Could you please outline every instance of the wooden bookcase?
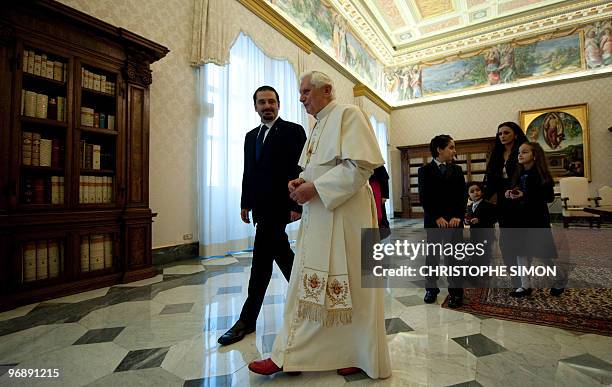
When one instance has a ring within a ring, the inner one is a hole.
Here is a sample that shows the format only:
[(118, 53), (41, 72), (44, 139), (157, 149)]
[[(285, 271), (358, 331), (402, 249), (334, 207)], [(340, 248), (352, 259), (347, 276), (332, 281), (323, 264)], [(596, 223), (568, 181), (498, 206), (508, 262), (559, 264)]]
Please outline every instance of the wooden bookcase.
[[(432, 161), (431, 153), (429, 149), (429, 144), (414, 145), (397, 147), (401, 153), (402, 191), (402, 217), (407, 218), (419, 218), (423, 216), (423, 211), (419, 201), (418, 188), (418, 169), (422, 166)], [(455, 141), (457, 153), (455, 163), (459, 165), (463, 170), (466, 181), (482, 181), (485, 175), (487, 162), (494, 144), (495, 137), (489, 137), (476, 139)]]
[(20, 305), (119, 283), (148, 278), (157, 274), (152, 264), (151, 237), (152, 214), (148, 200), (149, 152), (149, 86), (152, 81), (150, 64), (164, 57), (169, 49), (132, 33), (113, 26), (54, 1), (41, 0), (29, 2), (2, 2), (0, 9), (0, 311)]

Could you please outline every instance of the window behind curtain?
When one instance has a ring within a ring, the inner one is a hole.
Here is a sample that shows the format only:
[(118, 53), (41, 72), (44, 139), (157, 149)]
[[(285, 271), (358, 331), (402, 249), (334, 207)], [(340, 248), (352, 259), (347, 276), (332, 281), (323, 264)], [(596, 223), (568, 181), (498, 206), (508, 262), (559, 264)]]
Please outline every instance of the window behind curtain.
[[(289, 61), (273, 59), (265, 55), (248, 36), (241, 33), (230, 52), (230, 63), (224, 67), (209, 63), (199, 68), (199, 83), (200, 117), (198, 129), (198, 214), (200, 254), (205, 256), (222, 255), (229, 251), (240, 250), (252, 245), (254, 232), (253, 224), (244, 224), (240, 218), (240, 201), (244, 156), (244, 137), (248, 131), (260, 124), (260, 118), (254, 109), (252, 94), (259, 86), (268, 85), (276, 89), (280, 97), (280, 107), (279, 116), (285, 120), (299, 123), (305, 126), (306, 116), (299, 102), (299, 84), (297, 75)], [(296, 228), (295, 222), (287, 230)]]

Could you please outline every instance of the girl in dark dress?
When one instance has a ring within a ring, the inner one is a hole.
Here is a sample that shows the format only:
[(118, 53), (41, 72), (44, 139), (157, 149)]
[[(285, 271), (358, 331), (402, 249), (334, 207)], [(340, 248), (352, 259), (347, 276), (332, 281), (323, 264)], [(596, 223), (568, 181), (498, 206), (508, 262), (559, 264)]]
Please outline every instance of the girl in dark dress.
[[(541, 146), (535, 142), (525, 142), (519, 148), (518, 161), (519, 165), (513, 183), (513, 188), (507, 190), (504, 194), (505, 198), (511, 201), (512, 213), (509, 219), (514, 226), (521, 228), (521, 241), (515, 245), (518, 265), (529, 267), (533, 257), (537, 257), (545, 262), (549, 266), (554, 266), (553, 259), (557, 257), (557, 252), (550, 228), (550, 216), (547, 205), (554, 200), (553, 180), (547, 165), (544, 152)], [(532, 291), (528, 277), (524, 276), (521, 279), (521, 286), (510, 294), (515, 297), (524, 297), (530, 295)], [(552, 295), (561, 295), (563, 288), (554, 288), (550, 290)], [(563, 272), (558, 279), (563, 280)]]
[[(496, 203), (496, 211), (500, 228), (499, 243), (505, 266), (515, 266), (517, 254), (514, 248), (516, 245), (511, 228), (519, 226), (513, 224), (512, 210), (512, 204), (505, 196), (505, 192), (512, 187), (512, 179), (516, 172), (518, 165), (518, 152), (519, 146), (528, 140), (519, 125), (513, 122), (503, 122), (498, 127), (494, 147), (490, 156), (484, 181), (484, 199)], [(517, 288), (521, 286), (520, 279), (512, 276), (512, 287)]]

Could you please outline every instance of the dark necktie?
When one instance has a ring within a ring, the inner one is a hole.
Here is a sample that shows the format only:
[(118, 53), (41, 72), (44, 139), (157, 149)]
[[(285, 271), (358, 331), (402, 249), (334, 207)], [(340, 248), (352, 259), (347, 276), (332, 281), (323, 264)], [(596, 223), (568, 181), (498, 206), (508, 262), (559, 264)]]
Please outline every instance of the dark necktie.
[(262, 153), (263, 149), (265, 134), (268, 129), (267, 125), (262, 125), (256, 140), (256, 161), (259, 161)]
[(443, 163), (439, 165), (440, 170), (442, 174), (442, 175), (446, 177), (448, 173), (448, 168), (447, 164)]

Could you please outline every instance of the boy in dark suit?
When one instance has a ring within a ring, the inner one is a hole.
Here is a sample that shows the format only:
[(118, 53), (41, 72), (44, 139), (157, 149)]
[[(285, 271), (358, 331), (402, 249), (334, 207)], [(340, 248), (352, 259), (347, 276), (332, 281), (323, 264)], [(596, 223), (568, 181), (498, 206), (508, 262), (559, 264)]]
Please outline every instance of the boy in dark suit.
[(300, 219), (301, 215), (301, 206), (289, 198), (288, 182), (298, 177), (301, 171), (298, 161), (306, 139), (305, 131), (301, 125), (282, 120), (278, 115), (280, 105), (278, 93), (271, 86), (260, 86), (253, 95), (254, 108), (261, 118), (261, 124), (247, 133), (244, 148), (244, 168), (242, 184), (241, 217), (244, 223), (250, 223), (250, 211), (256, 226), (256, 230), (251, 271), (248, 288), (248, 296), (243, 306), (239, 321), (217, 340), (222, 345), (232, 344), (240, 340), (247, 334), (254, 332), (256, 323), (273, 270), (273, 264), (275, 260), (284, 276), (288, 281), (291, 272), (294, 254), (290, 247), (285, 229), (287, 223)]
[[(462, 237), (463, 222), (465, 207), (467, 202), (465, 180), (461, 167), (454, 165), (452, 161), (456, 155), (455, 144), (451, 136), (447, 135), (438, 135), (430, 141), (430, 150), (433, 160), (428, 164), (420, 168), (418, 172), (418, 181), (420, 202), (424, 210), (424, 225), (427, 229), (428, 243), (436, 243), (443, 242), (440, 238), (446, 239), (447, 242), (458, 242)], [(456, 277), (449, 277), (449, 297), (448, 307), (457, 308), (463, 305), (463, 289)], [(435, 303), (439, 290), (437, 283), (438, 276), (427, 276), (426, 281), (426, 293), (424, 297), (424, 303)], [(437, 267), (440, 262), (440, 256), (432, 253), (426, 256), (426, 267)], [(449, 266), (454, 263), (454, 257), (447, 257), (446, 261)], [(436, 229), (454, 229), (442, 235), (441, 231)]]
[[(470, 239), (472, 243), (482, 243), (487, 242), (484, 246), (484, 254), (481, 256), (472, 256), (471, 265), (480, 266), (486, 266), (490, 265), (492, 245), (495, 238), (495, 224), (497, 221), (496, 210), (496, 206), (483, 199), (483, 184), (480, 182), (470, 182), (467, 184), (468, 192), (471, 203), (467, 205), (465, 219), (465, 224), (470, 226)], [(483, 278), (479, 278), (474, 284), (478, 287), (486, 287), (487, 280)]]

